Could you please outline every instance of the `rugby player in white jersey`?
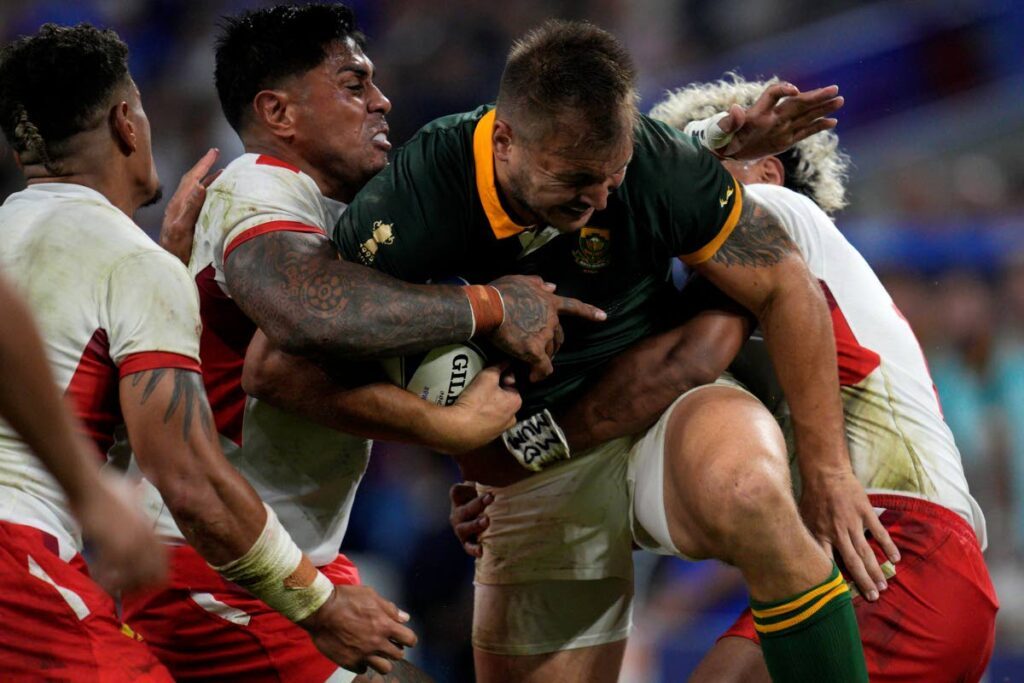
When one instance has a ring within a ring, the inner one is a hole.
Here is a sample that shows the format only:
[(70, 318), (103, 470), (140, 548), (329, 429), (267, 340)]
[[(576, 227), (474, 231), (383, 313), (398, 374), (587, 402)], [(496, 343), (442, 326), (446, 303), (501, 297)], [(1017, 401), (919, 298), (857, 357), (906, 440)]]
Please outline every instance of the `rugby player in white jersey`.
[[(94, 579), (108, 591), (127, 590), (166, 580), (166, 559), (149, 522), (136, 505), (131, 504), (125, 484), (100, 473), (101, 457), (63, 404), (43, 350), (43, 344), (29, 310), (4, 279), (0, 276), (0, 317), (5, 323), (0, 332), (0, 418), (18, 435), (46, 467), (64, 492), (71, 510), (93, 552), (89, 570)], [(118, 519), (118, 525), (110, 525), (110, 519)]]
[[(29, 185), (6, 199), (0, 211), (0, 265), (36, 315), (53, 373), (92, 440), (105, 452), (122, 422), (144, 473), (156, 484), (189, 543), (226, 578), (251, 591), (306, 629), (322, 652), (354, 669), (374, 666), (385, 672), (415, 639), (397, 608), (365, 587), (338, 591), (298, 548), (250, 486), (222, 456), (200, 379), (198, 299), (184, 268), (150, 240), (128, 216), (158, 195), (159, 186), (152, 155), (149, 124), (127, 65), (127, 46), (111, 31), (46, 24), (37, 34), (14, 41), (0, 52), (0, 124)], [(81, 539), (62, 491), (9, 426), (0, 424), (0, 523), (4, 586), (0, 612), (4, 625), (0, 650), (6, 680), (37, 680), (40, 674), (68, 680), (172, 680), (167, 671), (118, 619), (112, 599), (90, 579), (81, 556)]]
[[(486, 369), (450, 407), (438, 407), (388, 383), (368, 382), (366, 367), (378, 372), (376, 363), (357, 365), (339, 360), (428, 348), (494, 331), (506, 319), (497, 343), (544, 364), (544, 335), (553, 336), (555, 317), (546, 315), (536, 338), (512, 338), (525, 319), (518, 309), (533, 302), (553, 310), (594, 310), (554, 296), (530, 278), (508, 278), (496, 285), (505, 301), (490, 296), (492, 306), (477, 305), (493, 291), (482, 287), (413, 287), (340, 260), (325, 234), (363, 183), (386, 164), (388, 101), (373, 82), (373, 66), (363, 53), (350, 11), (342, 5), (257, 9), (226, 21), (218, 44), (216, 81), (225, 114), (240, 136), (247, 152), (230, 163), (209, 187), (193, 238), (187, 220), (165, 234), (164, 244), (187, 263), (199, 289), (204, 329), (200, 346), (204, 380), (221, 442), (229, 459), (257, 490), (312, 562), (339, 586), (359, 584), (358, 570), (339, 550), (373, 438), (415, 442), (444, 453), (460, 453), (490, 442), (512, 423), (520, 402), (515, 391), (501, 387), (498, 367)], [(179, 680), (342, 680), (345, 674), (301, 637), (301, 631), (263, 603), (215, 575), (189, 546), (179, 545), (172, 549), (172, 581), (166, 588), (125, 598), (125, 618)], [(331, 358), (330, 372), (274, 348), (257, 326), (287, 349), (302, 350), (312, 341), (326, 348), (318, 356)], [(288, 404), (310, 420), (246, 394), (246, 389), (258, 396), (288, 394)], [(172, 518), (159, 513), (159, 530), (167, 539), (181, 537)], [(423, 674), (401, 665), (391, 675), (398, 680), (416, 680)], [(149, 490), (153, 511), (161, 511), (159, 496)]]
[[(822, 132), (796, 144), (790, 151), (751, 162), (724, 161), (751, 196), (778, 217), (820, 283), (832, 312), (848, 447), (853, 468), (902, 557), (894, 566), (872, 538), (870, 548), (887, 573), (887, 588), (875, 602), (856, 597), (854, 603), (871, 681), (901, 682), (949, 680), (978, 681), (992, 653), (997, 602), (981, 553), (986, 543), (985, 520), (965, 481), (959, 453), (946, 424), (918, 341), (869, 265), (841, 234), (829, 216), (846, 206), (844, 182), (848, 163), (833, 132)], [(695, 375), (717, 365), (722, 370), (732, 359), (733, 350), (750, 332), (753, 323), (737, 310), (736, 316), (722, 310), (701, 312), (705, 320), (646, 342), (619, 357), (595, 388), (559, 420), (573, 446), (583, 448), (606, 439), (643, 430)], [(747, 82), (734, 75), (728, 80), (682, 88), (654, 107), (650, 115), (678, 128), (708, 126), (712, 116), (737, 104), (748, 107), (769, 83)], [(769, 681), (752, 615), (748, 609), (711, 650), (691, 680), (710, 683)], [(792, 446), (792, 423), (760, 337), (755, 334), (718, 384), (748, 388), (775, 414)], [(453, 488), (453, 524), (470, 555), (482, 554), (476, 536), (487, 526), (486, 500), (472, 496), (466, 487)], [(804, 510), (805, 518), (818, 538), (827, 538), (815, 510)], [(705, 342), (701, 347), (692, 342), (698, 329)], [(794, 462), (793, 476), (799, 496), (799, 470)]]

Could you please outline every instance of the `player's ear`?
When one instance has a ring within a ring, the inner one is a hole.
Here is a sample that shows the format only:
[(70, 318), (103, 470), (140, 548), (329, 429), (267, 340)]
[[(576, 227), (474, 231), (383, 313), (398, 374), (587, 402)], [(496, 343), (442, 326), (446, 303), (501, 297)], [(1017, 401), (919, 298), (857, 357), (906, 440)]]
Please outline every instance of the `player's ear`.
[(279, 90), (263, 90), (256, 94), (253, 101), (253, 112), (258, 124), (265, 126), (275, 135), (283, 137), (290, 137), (294, 131), (294, 119), (295, 111), (291, 104), (288, 94)]
[(511, 147), (513, 143), (513, 132), (510, 125), (505, 121), (496, 117), (492, 135), (492, 145), (495, 158), (500, 161), (507, 161), (509, 157)]
[(110, 111), (109, 118), (113, 136), (120, 150), (127, 156), (135, 152), (137, 147), (135, 127), (130, 118), (129, 113), (130, 109), (127, 101), (119, 101)]
[(782, 162), (775, 156), (770, 156), (763, 159), (759, 162), (760, 167), (759, 172), (761, 182), (780, 186), (784, 186), (785, 182), (785, 172)]

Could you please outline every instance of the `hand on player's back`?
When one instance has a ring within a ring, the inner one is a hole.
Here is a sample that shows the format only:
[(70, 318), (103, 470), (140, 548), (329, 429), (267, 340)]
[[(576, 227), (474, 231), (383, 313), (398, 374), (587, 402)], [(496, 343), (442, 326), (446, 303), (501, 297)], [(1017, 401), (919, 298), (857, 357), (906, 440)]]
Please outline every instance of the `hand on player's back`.
[(496, 366), (490, 366), (481, 371), (459, 396), (455, 403), (443, 411), (449, 420), (445, 433), (449, 445), (441, 451), (450, 455), (459, 455), (479, 448), (493, 441), (516, 422), (516, 414), (522, 403), (517, 389), (503, 384), (502, 375), (508, 363)]
[(418, 641), (413, 631), (404, 625), (410, 619), (407, 614), (366, 586), (335, 586), (334, 593), (315, 613), (298, 624), (309, 631), (315, 645), (325, 656), (347, 669), (361, 673), (368, 667), (382, 674), (390, 673), (394, 660), (404, 659), (403, 647), (412, 647)]
[(735, 132), (731, 142), (716, 151), (724, 156), (737, 159), (756, 159), (781, 153), (796, 143), (816, 133), (833, 128), (837, 125), (837, 120), (828, 116), (842, 107), (844, 100), (838, 93), (838, 86), (830, 86), (801, 93), (795, 86), (785, 83), (777, 83), (768, 87), (751, 107), (745, 110), (738, 105), (732, 105), (727, 116), (717, 123), (726, 133)]
[(190, 259), (196, 222), (204, 204), (207, 189), (221, 172), (209, 173), (219, 154), (219, 149), (211, 148), (191, 169), (184, 174), (174, 194), (166, 207), (159, 237), (159, 242), (162, 247), (187, 265)]
[(494, 345), (509, 355), (531, 365), (530, 381), (539, 381), (553, 372), (552, 358), (563, 340), (563, 334), (559, 321), (559, 315), (567, 314), (582, 317), (592, 321), (603, 321), (608, 317), (600, 309), (573, 298), (557, 296), (554, 292), (554, 286), (535, 276), (509, 275), (489, 283), (501, 293), (505, 311), (504, 321), (491, 338)]

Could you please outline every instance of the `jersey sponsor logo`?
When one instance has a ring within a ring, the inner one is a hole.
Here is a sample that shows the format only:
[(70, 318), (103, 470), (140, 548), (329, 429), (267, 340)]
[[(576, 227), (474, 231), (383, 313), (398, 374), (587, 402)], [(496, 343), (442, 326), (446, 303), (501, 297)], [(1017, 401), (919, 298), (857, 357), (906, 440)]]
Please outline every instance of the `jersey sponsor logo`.
[(580, 230), (578, 246), (573, 252), (574, 261), (586, 272), (596, 272), (608, 266), (611, 260), (610, 247), (610, 231), (605, 229), (589, 227), (585, 227)]
[(720, 207), (724, 208), (734, 193), (734, 188), (731, 186), (727, 188), (726, 193), (724, 197), (719, 199)]
[(385, 223), (382, 221), (375, 221), (373, 224), (372, 236), (360, 246), (360, 259), (364, 264), (369, 265), (373, 263), (376, 257), (377, 252), (381, 246), (385, 246), (393, 244), (395, 237), (392, 223)]

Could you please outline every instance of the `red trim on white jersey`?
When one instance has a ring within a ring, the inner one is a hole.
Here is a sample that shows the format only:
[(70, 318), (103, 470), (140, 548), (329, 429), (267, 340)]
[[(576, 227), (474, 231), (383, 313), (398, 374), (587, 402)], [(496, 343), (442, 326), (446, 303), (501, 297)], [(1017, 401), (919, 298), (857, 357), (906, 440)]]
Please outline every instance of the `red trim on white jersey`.
[(830, 310), (835, 338), (839, 376), (839, 382), (841, 386), (853, 386), (858, 384), (879, 367), (881, 360), (879, 354), (860, 345), (849, 324), (827, 284), (823, 281), (819, 280)]
[(119, 378), (118, 368), (110, 357), (108, 336), (105, 330), (99, 329), (93, 333), (82, 354), (64, 394), (72, 400), (76, 413), (89, 437), (94, 441), (102, 453), (106, 453), (113, 443), (114, 428), (123, 421), (120, 408), (118, 388)]
[(201, 372), (200, 364), (194, 359), (181, 354), (155, 351), (134, 353), (126, 357), (119, 366), (119, 374), (121, 378), (131, 374), (156, 369), (181, 369), (196, 372)]
[(300, 169), (297, 166), (268, 155), (259, 155), (255, 162), (256, 165), (265, 165), (278, 167), (287, 169), (296, 173), (300, 173)]
[(323, 229), (296, 221), (279, 220), (265, 223), (248, 229), (236, 236), (225, 249), (224, 254), (225, 262), (233, 250), (247, 241), (264, 234), (278, 231), (325, 234)]
[(203, 380), (218, 432), (237, 444), (241, 444), (243, 418), (246, 400), (246, 395), (242, 388), (241, 379), (246, 351), (257, 327), (222, 290), (215, 279), (216, 271), (212, 264), (196, 275), (196, 284), (199, 292), (200, 314), (204, 324), (200, 340)]

